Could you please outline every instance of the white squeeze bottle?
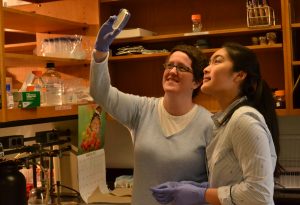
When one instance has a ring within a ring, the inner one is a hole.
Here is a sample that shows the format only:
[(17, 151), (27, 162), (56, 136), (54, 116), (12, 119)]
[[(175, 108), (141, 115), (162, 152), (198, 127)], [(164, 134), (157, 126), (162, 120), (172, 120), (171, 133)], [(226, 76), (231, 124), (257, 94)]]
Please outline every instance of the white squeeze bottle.
[(42, 75), (42, 79), (44, 83), (45, 89), (45, 95), (44, 97), (45, 101), (44, 105), (49, 106), (62, 105), (62, 101), (63, 87), (64, 89), (62, 78), (61, 80), (61, 76), (55, 69), (55, 64), (53, 63), (47, 63), (46, 67), (47, 71)]

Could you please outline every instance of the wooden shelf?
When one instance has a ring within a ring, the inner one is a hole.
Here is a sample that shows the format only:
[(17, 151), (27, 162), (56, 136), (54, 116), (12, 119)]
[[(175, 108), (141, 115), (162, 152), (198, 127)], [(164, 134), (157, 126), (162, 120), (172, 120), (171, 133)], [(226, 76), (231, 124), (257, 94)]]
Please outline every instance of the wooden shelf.
[[(169, 55), (169, 52), (165, 52), (163, 53), (145, 54), (138, 54), (119, 56), (113, 56), (109, 58), (109, 61), (113, 62), (117, 61), (134, 60), (144, 59), (159, 58), (165, 57)], [(282, 49), (283, 45), (281, 43), (279, 44), (268, 45), (264, 45), (246, 46), (249, 48), (253, 50), (262, 51), (260, 50), (275, 49)], [(203, 52), (206, 53), (212, 53), (219, 49), (220, 48), (212, 48), (210, 49), (203, 49)]]
[(5, 44), (14, 44), (19, 43), (32, 42), (36, 41), (36, 35), (35, 33), (27, 32), (23, 32), (15, 30), (7, 29), (5, 29)]
[(278, 116), (287, 116), (288, 115), (288, 111), (285, 109), (276, 109), (276, 112)]
[[(33, 109), (18, 109), (20, 108), (8, 109), (7, 112), (6, 121), (14, 121), (27, 120), (34, 119), (49, 118), (66, 116), (77, 115), (78, 113), (78, 105), (61, 105), (63, 106), (58, 106), (40, 107)], [(0, 121), (3, 122), (2, 118)]]
[(123, 0), (101, 0), (101, 3), (110, 3), (117, 2), (121, 2)]
[(34, 3), (44, 3), (56, 1), (62, 1), (60, 0), (21, 0), (24, 1)]
[[(61, 117), (78, 115), (78, 105), (61, 105), (63, 106), (58, 106), (40, 107), (33, 109), (21, 109), (17, 108), (13, 109), (9, 109), (7, 110), (7, 114), (6, 121), (17, 121), (35, 119), (50, 118), (57, 117)], [(279, 116), (283, 116), (287, 115), (287, 113), (286, 109), (277, 109), (276, 111)], [(0, 119), (1, 123), (4, 119)], [(300, 109), (298, 110), (299, 112), (297, 113), (300, 113)], [(111, 117), (108, 119), (112, 119)], [(217, 111), (216, 109), (215, 112)]]
[(292, 23), (291, 26), (293, 28), (300, 28), (300, 23)]
[(165, 52), (163, 53), (147, 54), (139, 54), (129, 55), (117, 56), (113, 56), (109, 58), (109, 61), (117, 61), (132, 60), (143, 59), (160, 58), (165, 57), (169, 55), (169, 52)]
[(19, 30), (30, 32), (47, 33), (53, 33), (57, 32), (64, 33), (69, 33), (66, 31), (75, 30), (82, 30), (88, 27), (87, 24), (70, 21), (47, 16), (34, 13), (26, 12), (20, 10), (9, 8), (4, 7), (3, 10), (4, 24), (4, 28)]
[(123, 43), (133, 43), (142, 42), (149, 43), (165, 41), (175, 41), (193, 38), (197, 38), (200, 36), (223, 36), (236, 35), (245, 34), (250, 33), (248, 34), (263, 32), (273, 31), (277, 30), (281, 30), (281, 25), (278, 25), (274, 26), (267, 27), (253, 28), (248, 28), (248, 27), (229, 29), (225, 29), (206, 31), (201, 32), (197, 33), (185, 33), (171, 34), (161, 35), (149, 36), (133, 38), (120, 39), (116, 39), (113, 43), (113, 45)]
[(10, 44), (6, 44), (5, 47), (5, 52), (10, 53), (27, 52), (31, 52), (31, 54), (36, 47), (36, 42), (28, 42), (26, 43)]
[(300, 61), (293, 61), (292, 64), (294, 66), (299, 66), (300, 65)]
[(300, 109), (299, 108), (297, 109), (293, 109), (292, 113), (288, 114), (290, 115), (293, 115), (300, 116)]
[(28, 67), (44, 67), (47, 62), (55, 62), (55, 63), (57, 67), (64, 66), (84, 65), (88, 65), (90, 62), (90, 60), (69, 59), (61, 58), (47, 57), (31, 55), (23, 54), (9, 53), (5, 53), (5, 67), (20, 67), (18, 66), (24, 67), (25, 64), (27, 68)]

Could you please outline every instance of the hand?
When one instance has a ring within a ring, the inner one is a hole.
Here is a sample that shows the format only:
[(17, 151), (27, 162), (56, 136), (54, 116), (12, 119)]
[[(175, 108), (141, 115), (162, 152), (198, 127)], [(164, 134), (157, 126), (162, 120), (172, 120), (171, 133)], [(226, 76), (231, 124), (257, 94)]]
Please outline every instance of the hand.
[(95, 50), (105, 52), (109, 51), (109, 48), (111, 44), (118, 34), (120, 33), (127, 23), (128, 20), (123, 22), (122, 23), (119, 27), (119, 28), (114, 30), (112, 27), (113, 24), (117, 18), (117, 16), (113, 15), (115, 16), (110, 16), (108, 20), (102, 25), (97, 35), (95, 46)]
[(180, 182), (176, 182), (170, 181), (172, 182), (166, 182), (164, 183), (151, 188), (150, 189), (152, 192), (153, 197), (160, 203), (163, 204), (167, 204), (171, 202), (174, 198), (173, 196), (175, 188), (180, 185)]
[[(205, 193), (207, 188), (197, 187), (202, 183), (198, 183), (189, 181), (184, 181), (180, 182), (167, 182), (152, 188), (151, 188), (154, 197), (159, 203), (164, 204), (171, 203), (169, 202), (174, 201), (175, 205), (189, 205), (200, 204), (205, 202)], [(197, 183), (194, 186), (193, 183)]]
[(198, 187), (205, 188), (209, 188), (209, 183), (207, 181), (199, 183), (194, 181), (180, 181), (181, 184), (190, 184)]
[(181, 184), (181, 185), (176, 187), (175, 190), (173, 197), (174, 197), (174, 204), (177, 205), (189, 205), (202, 204), (206, 202), (205, 197), (205, 193), (207, 189), (207, 188), (198, 187), (194, 185), (190, 184)]

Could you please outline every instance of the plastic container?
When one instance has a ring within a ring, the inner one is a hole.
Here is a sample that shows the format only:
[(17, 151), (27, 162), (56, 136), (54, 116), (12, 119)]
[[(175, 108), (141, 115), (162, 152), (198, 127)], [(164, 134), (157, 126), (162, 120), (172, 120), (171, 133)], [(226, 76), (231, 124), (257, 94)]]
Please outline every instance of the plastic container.
[(201, 32), (202, 28), (201, 15), (199, 14), (195, 14), (191, 16), (192, 24), (192, 31), (195, 32)]
[(55, 64), (53, 63), (47, 63), (46, 67), (47, 71), (42, 75), (42, 81), (44, 82), (45, 94), (44, 98), (45, 102), (42, 104), (46, 106), (51, 106), (62, 105), (62, 101), (63, 89), (64, 87), (63, 82), (61, 78), (61, 75), (56, 71), (55, 70)]
[(130, 17), (130, 14), (128, 10), (126, 9), (121, 9), (117, 17), (117, 18), (113, 24), (112, 27), (114, 30), (119, 29), (123, 30), (122, 29), (124, 23), (126, 24)]
[(13, 161), (6, 161), (0, 163), (0, 204), (3, 205), (25, 205), (27, 204), (26, 193), (26, 181), (24, 176), (20, 171), (19, 173), (18, 165)]

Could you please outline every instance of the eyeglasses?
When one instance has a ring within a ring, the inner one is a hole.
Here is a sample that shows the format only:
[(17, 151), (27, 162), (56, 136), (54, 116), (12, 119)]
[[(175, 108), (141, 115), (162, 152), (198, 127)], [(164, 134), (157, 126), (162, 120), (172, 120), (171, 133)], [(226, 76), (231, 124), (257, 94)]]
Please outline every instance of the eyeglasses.
[(181, 65), (177, 65), (170, 63), (167, 63), (163, 64), (163, 65), (165, 69), (166, 70), (170, 70), (174, 68), (175, 66), (177, 73), (178, 71), (181, 72), (188, 72), (193, 73), (193, 72), (192, 68), (186, 67), (188, 66)]

